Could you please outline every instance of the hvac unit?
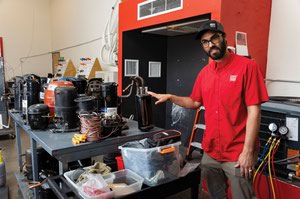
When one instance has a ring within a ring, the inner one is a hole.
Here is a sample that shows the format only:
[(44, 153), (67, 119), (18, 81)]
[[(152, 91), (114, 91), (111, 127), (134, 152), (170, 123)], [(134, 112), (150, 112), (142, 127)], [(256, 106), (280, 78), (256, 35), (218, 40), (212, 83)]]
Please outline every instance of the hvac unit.
[(278, 127), (274, 134), (279, 135), (278, 129), (285, 126), (288, 128), (288, 134), (282, 138), (278, 149), (274, 157), (274, 162), (279, 160), (283, 160), (292, 156), (299, 155), (296, 158), (286, 161), (286, 164), (275, 164), (276, 175), (286, 178), (290, 172), (295, 172), (296, 165), (299, 160), (300, 140), (299, 142), (300, 134), (299, 128), (300, 116), (300, 104), (288, 102), (276, 102), (271, 101), (263, 104), (261, 110), (261, 121), (259, 137), (260, 143), (260, 150), (259, 155), (263, 153), (263, 149), (268, 139), (271, 135), (269, 128), (268, 128), (270, 124), (274, 124)]

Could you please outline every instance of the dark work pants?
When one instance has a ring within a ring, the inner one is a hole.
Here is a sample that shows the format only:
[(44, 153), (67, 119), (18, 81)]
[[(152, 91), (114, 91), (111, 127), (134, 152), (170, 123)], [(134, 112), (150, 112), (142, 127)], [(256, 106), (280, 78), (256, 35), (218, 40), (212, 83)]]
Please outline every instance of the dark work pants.
[(240, 172), (240, 168), (235, 168), (234, 166), (237, 162), (219, 162), (214, 159), (210, 157), (204, 152), (201, 162), (201, 176), (206, 182), (208, 189), (209, 194), (212, 199), (223, 199), (227, 198), (227, 191), (228, 187), (227, 183), (227, 179), (229, 180), (233, 199), (249, 199), (256, 198), (253, 188), (253, 183), (252, 179), (246, 179), (241, 176)]

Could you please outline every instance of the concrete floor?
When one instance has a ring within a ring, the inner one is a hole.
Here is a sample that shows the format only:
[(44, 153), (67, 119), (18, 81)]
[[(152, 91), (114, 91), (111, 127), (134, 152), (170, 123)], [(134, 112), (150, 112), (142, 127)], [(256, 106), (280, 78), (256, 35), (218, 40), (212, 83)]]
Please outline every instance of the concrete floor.
[[(9, 195), (11, 199), (21, 199), (23, 198), (21, 193), (19, 190), (18, 184), (16, 179), (14, 173), (15, 172), (19, 171), (18, 161), (17, 154), (17, 148), (15, 139), (10, 139), (10, 137), (5, 135), (1, 136), (0, 137), (0, 146), (3, 150), (4, 162), (5, 160), (6, 168), (6, 186), (9, 187)], [(25, 152), (26, 149), (30, 147), (30, 142), (28, 136), (23, 132), (21, 132), (22, 148), (22, 152)]]
[[(10, 138), (9, 136), (3, 135), (4, 136), (0, 136), (0, 146), (3, 150), (4, 162), (5, 160), (6, 168), (6, 186), (9, 187), (9, 194), (11, 199), (21, 199), (23, 198), (18, 186), (14, 173), (15, 172), (19, 171), (18, 163), (17, 160), (16, 141)], [(30, 146), (30, 142), (28, 137), (26, 133), (22, 132), (21, 131), (22, 149), (23, 154)], [(191, 191), (187, 190), (185, 191), (177, 194), (171, 197), (168, 197), (168, 199), (185, 199), (190, 197), (190, 192)], [(200, 192), (198, 198), (204, 199), (208, 198), (207, 194), (203, 192)], [(0, 198), (5, 198), (1, 196), (0, 196)], [(23, 160), (24, 162), (24, 157)]]

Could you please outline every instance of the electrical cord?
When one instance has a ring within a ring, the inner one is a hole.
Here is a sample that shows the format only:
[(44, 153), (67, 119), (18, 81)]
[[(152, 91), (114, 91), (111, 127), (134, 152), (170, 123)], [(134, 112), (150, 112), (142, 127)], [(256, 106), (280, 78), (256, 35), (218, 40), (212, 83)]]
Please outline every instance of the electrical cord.
[(110, 133), (106, 136), (102, 137), (100, 137), (101, 140), (105, 139), (109, 137), (118, 131), (119, 127), (117, 126), (115, 127), (114, 127)]
[[(107, 65), (109, 65), (116, 66), (117, 56), (117, 44), (118, 36), (117, 38), (118, 28), (118, 18), (116, 17), (114, 18), (114, 14), (115, 16), (117, 12), (118, 14), (118, 5), (120, 2), (120, 0), (116, 0), (116, 1), (113, 7), (112, 8), (109, 19), (105, 27), (105, 29), (103, 33), (102, 38), (101, 40), (103, 45), (102, 46), (100, 50), (100, 55), (99, 57), (101, 62)], [(104, 50), (108, 51), (108, 60), (107, 62), (104, 58)], [(115, 20), (116, 21), (113, 21), (113, 17)]]

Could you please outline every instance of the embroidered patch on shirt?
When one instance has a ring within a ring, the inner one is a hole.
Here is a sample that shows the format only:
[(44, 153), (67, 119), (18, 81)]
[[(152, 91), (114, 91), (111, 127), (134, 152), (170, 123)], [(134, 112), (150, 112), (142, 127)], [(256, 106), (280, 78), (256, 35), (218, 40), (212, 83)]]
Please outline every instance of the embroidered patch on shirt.
[(237, 75), (230, 75), (230, 82), (235, 82), (237, 78)]

